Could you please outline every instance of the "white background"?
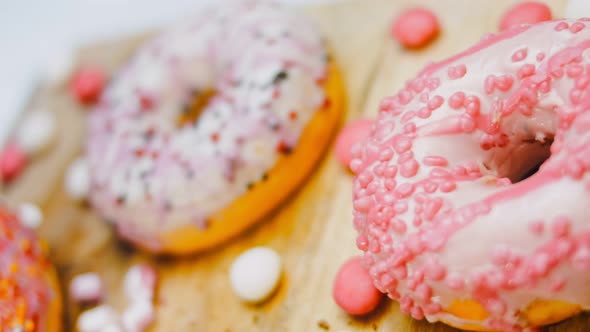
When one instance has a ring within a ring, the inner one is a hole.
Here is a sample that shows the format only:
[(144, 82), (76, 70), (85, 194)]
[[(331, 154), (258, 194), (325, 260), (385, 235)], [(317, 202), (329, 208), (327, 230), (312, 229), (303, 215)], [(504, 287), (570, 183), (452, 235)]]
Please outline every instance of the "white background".
[[(36, 81), (41, 78), (45, 67), (65, 52), (73, 50), (78, 46), (102, 39), (114, 38), (119, 34), (128, 34), (163, 25), (197, 10), (201, 5), (223, 1), (217, 0), (6, 0), (0, 2), (1, 7), (0, 14), (0, 146), (2, 144), (17, 115), (21, 111)], [(291, 4), (305, 4), (334, 1), (335, 0), (279, 0)]]

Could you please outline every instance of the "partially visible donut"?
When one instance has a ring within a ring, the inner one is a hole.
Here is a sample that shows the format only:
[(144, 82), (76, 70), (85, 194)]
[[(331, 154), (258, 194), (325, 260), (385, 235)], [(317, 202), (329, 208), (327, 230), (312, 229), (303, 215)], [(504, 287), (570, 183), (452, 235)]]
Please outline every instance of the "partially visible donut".
[(39, 332), (61, 332), (61, 313), (62, 307), (60, 290), (55, 271), (47, 257), (46, 250), (33, 230), (23, 226), (14, 214), (0, 206), (0, 331)]
[(365, 252), (364, 261), (378, 288), (400, 302), (401, 310), (418, 319), (439, 320), (464, 329), (515, 331), (556, 322), (590, 307), (590, 229), (588, 208), (590, 201), (590, 19), (556, 21), (516, 27), (489, 38), (460, 54), (428, 67), (394, 96), (384, 99), (370, 138), (354, 148), (351, 168), (357, 175), (354, 182), (354, 223), (358, 231), (357, 246)]
[(209, 8), (196, 18), (175, 26), (145, 45), (109, 86), (90, 117), (87, 150), (91, 179), (90, 200), (100, 214), (114, 223), (121, 236), (152, 252), (178, 254), (194, 252), (212, 247), (239, 233), (278, 205), (306, 178), (323, 154), (339, 122), (343, 97), (341, 80), (321, 38), (308, 20), (293, 10), (283, 8), (270, 1), (245, 1), (226, 3)]

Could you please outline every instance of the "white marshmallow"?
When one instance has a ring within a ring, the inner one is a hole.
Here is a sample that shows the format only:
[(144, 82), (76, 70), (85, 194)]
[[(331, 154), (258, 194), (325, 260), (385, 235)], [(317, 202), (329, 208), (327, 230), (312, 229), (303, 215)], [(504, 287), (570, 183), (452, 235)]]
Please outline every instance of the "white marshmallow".
[(565, 13), (565, 18), (579, 18), (590, 17), (590, 1), (586, 0), (569, 0), (566, 6)]
[(154, 309), (151, 300), (143, 299), (132, 302), (130, 306), (126, 309), (122, 316), (122, 321), (126, 331), (129, 332), (141, 332), (145, 330), (152, 323), (154, 319)]
[(66, 174), (65, 181), (65, 188), (70, 197), (76, 200), (83, 200), (87, 198), (89, 191), (90, 184), (89, 181), (89, 173), (87, 160), (83, 158), (79, 158), (72, 163), (69, 167)]
[(18, 216), (21, 223), (25, 226), (29, 228), (34, 229), (38, 228), (42, 224), (43, 217), (42, 213), (38, 206), (28, 203), (24, 203), (19, 206), (18, 212)]
[(77, 301), (80, 302), (98, 301), (102, 299), (104, 295), (104, 288), (102, 280), (97, 273), (85, 273), (76, 276), (71, 280), (70, 285), (70, 293), (72, 298)]
[(264, 247), (255, 247), (241, 254), (233, 263), (230, 270), (230, 279), (231, 285), (235, 293), (243, 300), (249, 302), (259, 302), (268, 298), (276, 288), (281, 278), (282, 270), (282, 265), (281, 258), (274, 250)]
[(75, 66), (76, 61), (74, 53), (70, 48), (63, 48), (61, 51), (51, 56), (48, 61), (45, 68), (45, 73), (44, 77), (47, 82), (52, 85), (59, 85), (63, 84), (68, 80), (72, 73)]
[(106, 305), (102, 305), (86, 311), (80, 314), (77, 321), (77, 327), (80, 332), (101, 332), (103, 328), (112, 324), (117, 324), (118, 320), (118, 316), (114, 309), (110, 306)]
[(17, 128), (15, 135), (16, 143), (21, 146), (26, 153), (30, 155), (34, 155), (39, 153), (46, 149), (53, 141), (55, 137), (56, 127), (56, 122), (55, 115), (51, 112), (42, 109), (39, 109), (26, 113), (22, 123)]
[(156, 272), (152, 267), (146, 264), (138, 264), (131, 267), (126, 274), (124, 280), (124, 291), (128, 299), (133, 301), (138, 300), (152, 301), (153, 300), (156, 284), (156, 278), (157, 280)]

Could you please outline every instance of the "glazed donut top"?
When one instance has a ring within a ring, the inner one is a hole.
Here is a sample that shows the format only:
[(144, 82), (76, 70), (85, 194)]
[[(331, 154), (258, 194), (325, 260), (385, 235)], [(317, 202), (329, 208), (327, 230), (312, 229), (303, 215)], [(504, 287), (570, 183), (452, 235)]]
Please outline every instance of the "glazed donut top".
[[(445, 311), (456, 301), (473, 298), (486, 310), (486, 326), (501, 330), (519, 330), (524, 324), (521, 314), (534, 299), (558, 300), (590, 308), (590, 235), (587, 208), (590, 197), (590, 89), (590, 32), (588, 20), (564, 20), (519, 27), (487, 38), (472, 48), (443, 62), (429, 66), (397, 94), (384, 100), (370, 139), (354, 147), (351, 168), (357, 175), (354, 182), (354, 222), (359, 234), (356, 245), (366, 253), (365, 261), (377, 287), (399, 301), (401, 309), (418, 319), (441, 320), (458, 325), (481, 322), (457, 318)], [(537, 173), (519, 182), (529, 171), (548, 157)]]
[(46, 274), (51, 265), (33, 230), (23, 227), (15, 216), (7, 212), (0, 205), (0, 331), (20, 331), (24, 332), (39, 331), (44, 331), (45, 315), (53, 295)]
[[(327, 71), (328, 54), (320, 37), (308, 20), (291, 10), (282, 8), (271, 1), (231, 1), (205, 10), (197, 17), (176, 25), (145, 45), (115, 79), (90, 117), (90, 135), (87, 147), (92, 182), (91, 199), (108, 218), (135, 223), (136, 231), (161, 227), (168, 230), (183, 224), (188, 220), (206, 229), (206, 218), (243, 194), (258, 181), (263, 180), (280, 156), (294, 148), (306, 125), (326, 100), (322, 87)], [(179, 125), (178, 120), (197, 98), (211, 90), (216, 91), (196, 120)]]

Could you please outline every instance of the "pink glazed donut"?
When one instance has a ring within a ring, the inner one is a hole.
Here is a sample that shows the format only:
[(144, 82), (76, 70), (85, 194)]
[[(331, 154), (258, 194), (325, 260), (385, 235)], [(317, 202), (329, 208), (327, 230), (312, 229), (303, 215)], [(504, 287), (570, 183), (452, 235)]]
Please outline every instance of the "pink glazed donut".
[(354, 182), (354, 224), (358, 231), (357, 246), (365, 252), (364, 260), (377, 288), (400, 302), (401, 310), (415, 318), (440, 321), (465, 329), (515, 331), (558, 321), (590, 307), (590, 227), (587, 208), (590, 198), (590, 32), (588, 19), (562, 20), (517, 27), (486, 39), (469, 49), (445, 61), (429, 66), (396, 95), (383, 100), (378, 118), (367, 141), (354, 147), (351, 168), (356, 174)]

